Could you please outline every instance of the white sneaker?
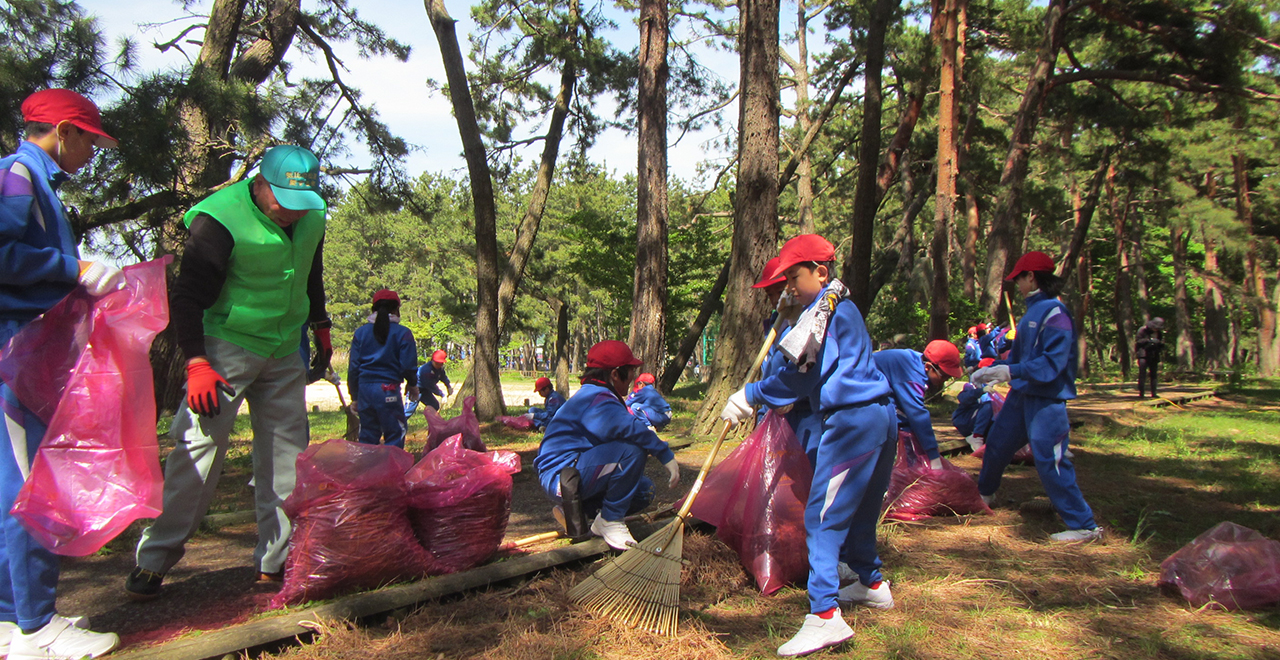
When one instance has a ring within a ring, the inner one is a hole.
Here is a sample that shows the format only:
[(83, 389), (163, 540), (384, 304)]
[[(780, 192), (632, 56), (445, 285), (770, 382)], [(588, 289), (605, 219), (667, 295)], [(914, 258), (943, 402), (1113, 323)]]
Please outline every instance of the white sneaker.
[(801, 628), (790, 640), (777, 649), (778, 656), (787, 657), (805, 655), (846, 641), (854, 637), (854, 632), (844, 619), (838, 607), (830, 619), (825, 619), (813, 614), (807, 614)]
[(607, 521), (602, 518), (602, 514), (598, 514), (590, 528), (591, 533), (604, 539), (611, 548), (622, 551), (628, 549), (635, 541), (624, 521)]
[(983, 495), (979, 494), (982, 500), (988, 507), (994, 507), (996, 502), (996, 497), (994, 494), (990, 495)]
[[(0, 650), (7, 654), (13, 635), (19, 632), (19, 628), (15, 622), (0, 621)], [(63, 617), (75, 627), (85, 630), (89, 630), (89, 622), (87, 617), (82, 616)]]
[(13, 634), (8, 656), (9, 660), (81, 660), (85, 658), (96, 658), (109, 652), (119, 645), (119, 637), (113, 633), (97, 633), (79, 628), (66, 618), (55, 615), (51, 621), (38, 631), (29, 635), (18, 632)]
[(1096, 527), (1092, 529), (1087, 529), (1069, 530), (1053, 534), (1049, 537), (1053, 542), (1064, 543), (1078, 543), (1091, 541), (1101, 539), (1103, 535), (1103, 531), (1101, 527)]
[(894, 605), (889, 581), (880, 581), (869, 587), (862, 584), (858, 579), (838, 591), (837, 600), (841, 603), (855, 604), (883, 610), (891, 609)]
[(839, 584), (846, 584), (850, 582), (855, 582), (860, 579), (857, 573), (845, 562), (839, 562), (837, 567), (838, 571)]

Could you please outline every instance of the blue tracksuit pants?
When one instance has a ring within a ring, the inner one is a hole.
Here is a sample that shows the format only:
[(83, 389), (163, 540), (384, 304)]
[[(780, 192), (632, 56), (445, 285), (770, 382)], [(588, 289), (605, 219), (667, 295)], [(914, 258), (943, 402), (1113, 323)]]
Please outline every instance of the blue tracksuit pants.
[(377, 445), (385, 438), (385, 444), (403, 448), (407, 429), (405, 410), (398, 383), (371, 383), (359, 382), (358, 387), (358, 413), (360, 424), (359, 443)]
[[(0, 410), (4, 417), (0, 426), (0, 562), (0, 621), (14, 622), (24, 630), (38, 629), (47, 624), (55, 613), (55, 593), (60, 571), (60, 558), (40, 545), (13, 516), (9, 513), (24, 482), (46, 430), (46, 425), (32, 412), (21, 405), (7, 384), (0, 383)], [(22, 324), (11, 322), (0, 322), (0, 345), (6, 343)]]
[[(648, 453), (639, 446), (625, 442), (613, 442), (595, 446), (581, 454), (574, 465), (578, 469), (581, 478), (580, 493), (584, 513), (590, 522), (597, 508), (606, 521), (621, 521), (626, 516), (643, 510), (653, 499), (655, 492), (653, 482), (643, 474)], [(559, 470), (542, 475), (543, 487), (554, 501), (559, 501)]]
[(1050, 500), (1069, 529), (1094, 529), (1096, 525), (1090, 508), (1085, 501), (1077, 484), (1073, 463), (1066, 456), (1070, 431), (1065, 401), (1024, 394), (1017, 390), (1011, 390), (999, 415), (997, 415), (986, 439), (986, 451), (978, 480), (979, 493), (992, 496), (999, 488), (1003, 472), (1016, 451), (1029, 442), (1040, 478)]
[(805, 513), (806, 535), (810, 569), (808, 584), (811, 612), (820, 613), (836, 607), (839, 584), (837, 563), (844, 560), (857, 574), (863, 584), (870, 585), (882, 579), (879, 569), (882, 564), (876, 550), (876, 526), (896, 455), (897, 418), (893, 405), (886, 400), (844, 408), (824, 416), (820, 438), (805, 447), (814, 469), (814, 477)]

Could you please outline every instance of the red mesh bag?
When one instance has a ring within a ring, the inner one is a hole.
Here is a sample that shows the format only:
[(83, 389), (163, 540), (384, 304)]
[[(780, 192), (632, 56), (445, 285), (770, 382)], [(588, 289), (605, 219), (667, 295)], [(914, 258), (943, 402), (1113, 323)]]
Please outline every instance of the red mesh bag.
[(405, 473), (414, 463), (410, 454), (394, 446), (358, 444), (336, 439), (310, 447), (297, 458), (297, 480), (294, 491), (286, 500), (283, 508), (294, 524), (282, 590), (270, 600), (273, 608), (331, 597), (353, 591), (377, 587), (396, 580), (423, 576), (431, 561), (413, 535), (407, 515)]
[(474, 451), (482, 452), (486, 451), (486, 447), (480, 435), (479, 422), (474, 412), (475, 396), (464, 398), (462, 413), (456, 417), (445, 421), (434, 408), (427, 406), (423, 406), (423, 413), (428, 425), (427, 449), (432, 450), (438, 446), (444, 441), (454, 435), (461, 434), (463, 446)]
[(512, 474), (521, 471), (519, 455), (509, 451), (479, 452), (464, 448), (462, 435), (455, 435), (428, 453), (405, 475), (409, 494), (409, 517), (413, 532), (431, 557), (430, 574), (445, 574), (465, 570), (488, 560), (502, 543), (509, 517), (512, 492)]
[(496, 419), (507, 427), (519, 430), (531, 430), (535, 427), (535, 423), (531, 420), (522, 416), (502, 416), (498, 416)]
[(9, 383), (18, 399), (49, 425), (11, 512), (40, 544), (54, 553), (67, 556), (84, 556), (94, 553), (137, 519), (158, 516), (162, 505), (162, 483), (155, 426), (156, 416), (153, 377), (148, 353), (153, 337), (168, 324), (165, 268), (172, 256), (123, 268), (125, 287), (96, 298), (81, 286), (14, 336), (0, 359), (0, 377)]
[(812, 481), (812, 468), (792, 429), (783, 416), (770, 411), (752, 434), (710, 472), (691, 510), (693, 515), (717, 527), (717, 536), (738, 553), (742, 564), (753, 577), (764, 595), (772, 594), (786, 584), (804, 580), (808, 570), (804, 514)]
[(1252, 609), (1280, 603), (1280, 541), (1270, 540), (1252, 529), (1224, 521), (1202, 534), (1161, 563), (1159, 586), (1168, 593), (1178, 593), (1196, 607), (1208, 606), (1227, 610)]
[(967, 472), (942, 459), (942, 469), (936, 470), (929, 467), (929, 459), (917, 438), (909, 430), (899, 430), (898, 451), (883, 507), (887, 519), (910, 521), (941, 515), (990, 514), (991, 510), (981, 499), (976, 482)]

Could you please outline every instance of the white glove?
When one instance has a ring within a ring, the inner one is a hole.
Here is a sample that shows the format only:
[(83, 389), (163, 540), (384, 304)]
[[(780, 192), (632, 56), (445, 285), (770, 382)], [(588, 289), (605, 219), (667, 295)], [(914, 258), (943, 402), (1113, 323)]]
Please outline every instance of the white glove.
[(100, 296), (118, 289), (124, 285), (124, 279), (122, 271), (118, 268), (98, 261), (93, 261), (79, 274), (79, 282), (84, 285), (91, 295)]
[(750, 417), (752, 413), (752, 408), (746, 399), (745, 388), (736, 392), (730, 396), (721, 414), (721, 418), (729, 423), (733, 426)]
[(535, 417), (534, 413), (530, 412), (527, 412), (521, 416), (530, 421), (533, 421)]
[(943, 469), (943, 466), (941, 458), (935, 458), (931, 459), (929, 465), (932, 470), (939, 470)]
[(983, 385), (1009, 382), (1011, 378), (1010, 369), (1008, 365), (994, 365), (975, 371), (971, 377), (971, 382), (976, 385)]
[(680, 468), (678, 463), (674, 458), (672, 460), (664, 464), (669, 474), (669, 488), (673, 489), (678, 485), (680, 478)]
[(984, 439), (975, 435), (968, 435), (965, 439), (968, 444), (972, 450), (976, 451), (980, 447), (984, 446)]
[(420, 399), (420, 389), (415, 386), (407, 388), (407, 397), (410, 402), (417, 403)]

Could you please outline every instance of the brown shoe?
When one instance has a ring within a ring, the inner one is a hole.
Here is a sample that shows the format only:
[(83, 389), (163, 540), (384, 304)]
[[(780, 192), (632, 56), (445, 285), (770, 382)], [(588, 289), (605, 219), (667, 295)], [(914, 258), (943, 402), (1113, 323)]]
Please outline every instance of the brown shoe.
[(279, 583), (283, 581), (284, 577), (284, 570), (272, 573), (258, 571), (257, 575), (256, 582), (261, 583)]

